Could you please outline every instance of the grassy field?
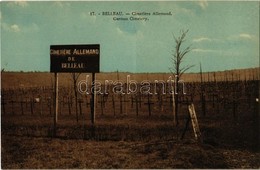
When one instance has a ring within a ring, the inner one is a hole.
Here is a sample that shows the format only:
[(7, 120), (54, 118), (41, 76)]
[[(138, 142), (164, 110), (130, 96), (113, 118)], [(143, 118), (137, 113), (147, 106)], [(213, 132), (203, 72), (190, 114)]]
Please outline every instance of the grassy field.
[[(184, 137), (182, 138), (188, 117), (187, 100), (180, 100), (179, 109), (179, 126), (175, 125), (173, 120), (171, 96), (167, 95), (150, 95), (151, 104), (151, 114), (148, 114), (148, 96), (140, 95), (140, 103), (133, 103), (132, 96), (109, 95), (105, 103), (102, 103), (102, 96), (97, 96), (95, 131), (91, 128), (90, 115), (89, 97), (80, 96), (83, 101), (78, 108), (78, 115), (75, 111), (76, 105), (66, 97), (70, 96), (74, 101), (73, 94), (67, 92), (71, 89), (63, 86), (72, 86), (68, 75), (61, 75), (60, 99), (56, 137), (53, 137), (53, 128), (54, 110), (52, 100), (53, 91), (52, 82), (52, 76), (48, 73), (3, 73), (2, 77), (1, 120), (1, 168), (5, 169), (64, 168), (68, 169), (79, 168), (199, 168), (260, 168), (259, 127), (259, 102), (255, 102), (259, 94), (259, 80), (249, 81), (238, 81), (230, 82), (230, 80), (217, 82), (208, 82), (205, 86), (205, 116), (203, 112), (202, 102), (199, 82), (188, 84), (187, 96), (192, 98), (198, 118), (199, 125), (201, 132), (201, 141), (195, 140), (194, 133), (190, 121)], [(155, 75), (149, 74), (133, 75), (135, 77), (153, 79), (168, 76), (161, 74)], [(117, 79), (117, 75), (115, 72), (110, 78)], [(40, 97), (40, 102), (36, 102), (35, 98)], [(254, 74), (248, 74), (252, 79)], [(119, 75), (124, 77), (124, 73)]]
[[(54, 86), (54, 73), (42, 72), (1, 72), (1, 84), (2, 88), (22, 88), (31, 87)], [(220, 81), (230, 80), (228, 81), (237, 80), (251, 80), (259, 78), (259, 68), (254, 68), (250, 69), (230, 70), (227, 71), (202, 73), (203, 81), (215, 81), (213, 80)], [(130, 75), (130, 80), (135, 80), (139, 83), (144, 80), (148, 80), (152, 82), (155, 80), (168, 80), (169, 76), (174, 76), (170, 73), (136, 73), (138, 74), (130, 73), (121, 73), (114, 72), (110, 73), (97, 73), (95, 78), (103, 83), (106, 80), (119, 80), (125, 83), (127, 79), (127, 75)], [(59, 73), (59, 84), (63, 86), (71, 86), (72, 79), (71, 74), (67, 73)], [(181, 79), (186, 82), (200, 82), (200, 75), (197, 73), (187, 73), (183, 74)], [(79, 80), (85, 80), (88, 74), (91, 81), (91, 74), (82, 73), (79, 78)]]
[(218, 148), (205, 144), (199, 144), (191, 140), (179, 141), (178, 140), (164, 141), (131, 142), (127, 141), (105, 141), (73, 140), (55, 139), (38, 137), (6, 136), (2, 136), (2, 168), (6, 169), (13, 168), (17, 169), (24, 168), (46, 168), (50, 169), (55, 168), (111, 168), (259, 168), (260, 164), (260, 154), (244, 150), (236, 149)]
[[(49, 129), (52, 125), (51, 121), (52, 117), (27, 115), (25, 116), (17, 115), (5, 116), (2, 120), (2, 139), (1, 137), (2, 168), (6, 169), (13, 168), (70, 168), (171, 168), (260, 168), (260, 153), (255, 151), (255, 147), (250, 144), (256, 134), (247, 133), (244, 129), (250, 128), (250, 126), (245, 124), (232, 123), (215, 121), (211, 119), (200, 119), (200, 125), (203, 136), (203, 142), (200, 143), (195, 140), (191, 125), (183, 140), (179, 140), (182, 133), (185, 125), (183, 123), (178, 127), (173, 126), (170, 119), (160, 118), (156, 117), (150, 118), (144, 118), (124, 117), (115, 119), (102, 117), (97, 120), (96, 137), (93, 139), (84, 139), (83, 129), (84, 119), (77, 123), (69, 117), (60, 120), (58, 128), (58, 137), (53, 138), (48, 133)], [(215, 124), (208, 122), (216, 122)]]

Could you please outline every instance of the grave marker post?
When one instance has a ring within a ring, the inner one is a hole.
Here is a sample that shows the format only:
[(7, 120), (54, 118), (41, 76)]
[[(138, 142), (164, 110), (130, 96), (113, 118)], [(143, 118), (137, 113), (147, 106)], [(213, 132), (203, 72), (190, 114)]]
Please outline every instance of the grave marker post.
[(55, 92), (54, 90), (55, 95), (54, 106), (55, 106), (54, 117), (54, 123), (53, 136), (56, 137), (56, 130), (58, 129), (56, 129), (58, 117), (58, 74), (59, 73), (55, 72), (55, 90), (54, 88)]

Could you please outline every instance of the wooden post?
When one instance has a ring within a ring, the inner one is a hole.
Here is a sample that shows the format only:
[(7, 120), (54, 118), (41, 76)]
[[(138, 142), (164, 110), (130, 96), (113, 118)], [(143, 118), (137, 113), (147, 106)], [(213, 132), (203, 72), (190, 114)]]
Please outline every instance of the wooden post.
[(55, 72), (55, 97), (54, 104), (55, 108), (54, 117), (54, 124), (53, 135), (55, 138), (56, 134), (57, 123), (58, 117), (58, 73)]
[(134, 98), (133, 100), (133, 95), (131, 95), (131, 108), (133, 108)]
[(6, 111), (5, 107), (6, 103), (4, 102), (2, 103), (3, 109), (3, 114), (7, 113), (6, 112), (5, 109)]
[(200, 88), (201, 92), (201, 107), (204, 118), (206, 115), (206, 109), (205, 105), (206, 107), (205, 102), (205, 92), (203, 80), (202, 74), (202, 70), (201, 63), (200, 64), (200, 81), (201, 85), (200, 83), (201, 87), (201, 90)]
[(159, 107), (161, 112), (163, 111), (163, 108), (162, 103), (163, 105), (162, 97), (159, 93), (157, 97), (157, 101), (158, 107)]
[(40, 97), (40, 115), (42, 115), (43, 109), (43, 97)]
[(49, 113), (51, 116), (52, 112), (52, 103), (51, 98), (52, 97), (48, 98), (48, 104), (47, 102), (49, 109)]
[(135, 96), (136, 108), (136, 116), (138, 116), (138, 101), (139, 103), (138, 99), (138, 95)]
[(95, 102), (96, 104), (95, 99), (95, 94), (96, 96), (95, 90), (95, 74), (93, 71), (92, 76), (92, 88), (91, 97), (92, 95), (91, 102), (91, 126), (92, 136), (94, 139), (95, 133)]
[(120, 94), (119, 98), (120, 96), (120, 114), (124, 113), (123, 112), (122, 99), (122, 95)]
[(67, 101), (69, 113), (70, 116), (71, 114), (71, 98), (72, 97), (68, 96)]
[[(175, 103), (175, 97), (179, 97), (175, 95), (175, 90), (177, 89), (174, 89), (173, 85), (171, 85), (172, 95), (170, 99), (171, 99), (172, 104), (172, 108), (174, 119), (174, 124), (177, 125), (178, 124), (177, 121), (176, 104), (175, 105), (176, 101)], [(177, 83), (176, 81), (175, 83)], [(178, 106), (178, 103), (177, 104)]]
[(61, 116), (62, 112), (62, 101), (59, 101), (59, 113)]
[[(78, 109), (78, 103), (77, 96), (77, 92), (75, 92), (75, 105), (76, 109), (75, 107), (76, 111), (76, 118), (77, 124), (79, 120)], [(75, 90), (76, 90), (76, 89), (75, 88)]]
[(146, 105), (148, 105), (149, 116), (151, 116), (151, 105), (155, 103), (152, 103), (150, 100), (150, 94), (148, 94), (147, 103), (143, 103)]
[(26, 109), (28, 108), (28, 102), (27, 98), (28, 100), (27, 96), (25, 99)]
[(82, 107), (83, 99), (79, 99), (78, 103), (79, 103), (80, 116), (81, 114), (82, 116)]
[(149, 116), (151, 116), (151, 104), (154, 104), (150, 102), (150, 95), (148, 93), (148, 104), (147, 102), (148, 106)]
[(103, 108), (104, 110), (103, 103), (104, 105), (103, 101), (104, 103), (102, 95), (100, 93), (99, 97), (100, 95), (99, 99), (100, 97), (100, 101), (97, 102), (100, 103), (101, 113), (102, 117), (104, 115)]
[(5, 107), (6, 103), (5, 102), (5, 97), (3, 93), (2, 95), (2, 99), (1, 97), (2, 100), (1, 105), (2, 103), (3, 113), (4, 115), (5, 113)]
[(63, 105), (63, 109), (65, 106), (66, 96), (63, 96), (62, 101)]
[(212, 107), (215, 108), (215, 93), (213, 91), (212, 98)]
[(139, 108), (141, 108), (142, 102), (142, 96), (139, 92), (138, 98), (139, 96), (139, 102), (138, 100), (139, 104)]
[(31, 97), (30, 104), (31, 113), (33, 116), (34, 112), (33, 108), (34, 106), (32, 105), (34, 105), (33, 101), (34, 103), (34, 99), (32, 98)]
[(88, 98), (86, 94), (86, 108), (87, 106), (87, 109), (90, 104), (90, 102), (88, 102)]
[(115, 105), (114, 94), (112, 94), (112, 103), (114, 116), (114, 118), (116, 114), (115, 109)]
[(123, 100), (124, 104), (124, 114), (127, 115), (127, 110), (128, 112), (127, 107), (127, 103), (130, 101), (125, 98), (128, 96), (124, 95), (124, 102)]
[(21, 99), (21, 114), (24, 115), (23, 103), (23, 99)]

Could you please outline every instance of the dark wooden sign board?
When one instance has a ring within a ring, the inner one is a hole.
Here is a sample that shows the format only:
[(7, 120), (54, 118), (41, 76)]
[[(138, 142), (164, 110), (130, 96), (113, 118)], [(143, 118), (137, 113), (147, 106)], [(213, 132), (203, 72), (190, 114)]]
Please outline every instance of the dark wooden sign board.
[(75, 72), (81, 73), (80, 72), (96, 73), (100, 72), (99, 68), (100, 54), (100, 45), (95, 44), (93, 45), (51, 45), (50, 48), (50, 59), (51, 63), (50, 68), (51, 72), (66, 72), (70, 73)]
[[(89, 45), (51, 45), (50, 48), (50, 72), (56, 73), (55, 74), (55, 102), (54, 123), (53, 136), (56, 136), (56, 129), (58, 117), (58, 74), (59, 72), (68, 73), (92, 73), (92, 82), (96, 81), (95, 80), (95, 73), (99, 73), (100, 71), (100, 45), (98, 44), (93, 44)], [(91, 106), (91, 123), (94, 130), (95, 116), (95, 94), (93, 91), (92, 95)], [(91, 88), (94, 89), (94, 87)]]

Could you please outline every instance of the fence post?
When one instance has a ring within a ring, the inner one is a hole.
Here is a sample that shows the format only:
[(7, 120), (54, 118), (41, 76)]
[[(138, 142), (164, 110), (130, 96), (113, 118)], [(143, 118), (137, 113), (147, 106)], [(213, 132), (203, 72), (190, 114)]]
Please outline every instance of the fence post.
[(114, 93), (113, 95), (112, 93), (112, 102), (113, 108), (114, 118), (116, 116), (115, 107), (115, 106)]
[(95, 90), (96, 92), (95, 85), (95, 74), (93, 71), (92, 76), (92, 88), (91, 97), (92, 95), (91, 102), (91, 130), (92, 138), (96, 137), (95, 136), (95, 102), (96, 104), (95, 100), (96, 94)]
[(5, 108), (6, 102), (5, 104), (5, 99), (4, 90), (2, 93), (2, 98), (1, 96), (2, 101), (1, 102), (3, 110), (3, 114), (5, 114)]
[(54, 117), (54, 125), (53, 132), (53, 136), (56, 137), (57, 119), (58, 121), (58, 73), (55, 72), (55, 97), (54, 104), (55, 108)]

